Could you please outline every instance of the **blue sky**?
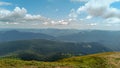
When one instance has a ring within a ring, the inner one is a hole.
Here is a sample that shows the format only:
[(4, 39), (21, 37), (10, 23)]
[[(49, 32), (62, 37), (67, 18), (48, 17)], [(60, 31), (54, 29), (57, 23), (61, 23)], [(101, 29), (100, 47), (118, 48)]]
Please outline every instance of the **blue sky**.
[(36, 0), (38, 1), (30, 0), (4, 0), (2, 1), (8, 2), (13, 4), (14, 5), (7, 7), (9, 6), (1, 6), (6, 8), (12, 10), (16, 7), (19, 6), (17, 7), (22, 7), (26, 8), (29, 13), (32, 14), (38, 14), (49, 17), (54, 18), (56, 18), (56, 16), (61, 16), (59, 18), (63, 17), (63, 18), (67, 17), (67, 16), (70, 12), (70, 10), (74, 8), (75, 9), (79, 8), (80, 5), (84, 5), (84, 3), (77, 3), (79, 2), (74, 3), (69, 0)]
[(69, 29), (94, 29), (111, 30), (120, 30), (120, 0), (35, 0), (0, 0), (0, 28), (52, 28)]

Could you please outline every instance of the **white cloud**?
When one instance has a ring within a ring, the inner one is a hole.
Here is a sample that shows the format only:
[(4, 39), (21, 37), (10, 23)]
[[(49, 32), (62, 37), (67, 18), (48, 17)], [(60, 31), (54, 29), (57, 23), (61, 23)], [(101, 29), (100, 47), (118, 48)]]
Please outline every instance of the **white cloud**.
[(120, 12), (119, 14), (120, 10), (119, 9), (111, 7), (110, 5), (115, 2), (118, 2), (120, 0), (91, 0), (83, 6), (78, 9), (77, 12), (79, 14), (83, 13), (81, 12), (86, 12), (87, 14), (92, 16), (95, 17), (99, 16), (105, 18), (116, 17), (120, 17)]
[(107, 22), (109, 24), (116, 24), (114, 23), (119, 24), (120, 23), (120, 19), (118, 18), (109, 18), (104, 21)]
[(91, 16), (87, 16), (86, 19), (91, 19), (93, 17)]
[(119, 22), (120, 24), (120, 9), (113, 7), (110, 5), (116, 2), (120, 2), (120, 0), (90, 0), (84, 5), (79, 7), (76, 11), (78, 17), (84, 15), (82, 14), (87, 14), (82, 18), (81, 19), (87, 20), (85, 19), (89, 19), (89, 21), (93, 19), (91, 18), (98, 18), (96, 19), (100, 18), (105, 19), (102, 21), (108, 23), (109, 22), (114, 23), (118, 22), (117, 23)]
[(70, 21), (71, 20), (65, 21), (66, 20), (61, 20), (57, 22), (61, 25), (68, 25)]
[(91, 23), (88, 25), (92, 26), (96, 26), (98, 24), (96, 23)]
[(23, 24), (27, 23), (32, 24), (37, 24), (52, 25), (66, 25), (71, 21), (67, 20), (53, 20), (49, 18), (39, 15), (32, 15), (26, 12), (28, 11), (24, 8), (21, 8), (17, 7), (12, 11), (11, 11), (4, 9), (0, 9), (0, 22), (2, 22), (8, 24)]
[(48, 22), (45, 22), (42, 24), (47, 25), (67, 25), (72, 21), (68, 19), (66, 20), (56, 20), (58, 21), (52, 20)]
[(6, 2), (0, 2), (0, 6), (11, 5), (13, 4)]
[(12, 11), (7, 10), (3, 9), (5, 10), (0, 10), (0, 21), (7, 22), (13, 22), (20, 21), (24, 16), (25, 18), (25, 16), (27, 12), (27, 10), (23, 8), (21, 9), (18, 7), (17, 7)]

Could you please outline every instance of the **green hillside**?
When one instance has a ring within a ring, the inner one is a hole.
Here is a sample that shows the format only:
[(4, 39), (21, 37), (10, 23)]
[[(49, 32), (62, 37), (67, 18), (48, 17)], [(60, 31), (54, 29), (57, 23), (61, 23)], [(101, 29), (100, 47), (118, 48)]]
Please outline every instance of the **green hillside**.
[(91, 55), (83, 56), (74, 57), (61, 60), (53, 62), (46, 62), (30, 61), (26, 61), (14, 59), (0, 59), (0, 68), (119, 68), (120, 66), (120, 53), (118, 52), (110, 52), (108, 53), (104, 53)]
[(118, 52), (109, 52), (107, 53), (103, 53), (90, 55), (78, 57), (74, 57), (66, 59), (60, 60), (60, 62), (72, 63), (73, 64), (76, 66), (78, 66), (78, 68), (119, 68), (120, 66), (120, 53)]
[(26, 40), (16, 41), (10, 42), (0, 43), (0, 57), (10, 57), (19, 58), (25, 60), (32, 60), (47, 61), (54, 61), (59, 59), (66, 58), (73, 56), (83, 55), (96, 53), (105, 52), (112, 51), (108, 48), (104, 47), (104, 45), (101, 45), (103, 44), (93, 42), (89, 43), (72, 43), (66, 42), (54, 41), (39, 39), (35, 39), (37, 40)]

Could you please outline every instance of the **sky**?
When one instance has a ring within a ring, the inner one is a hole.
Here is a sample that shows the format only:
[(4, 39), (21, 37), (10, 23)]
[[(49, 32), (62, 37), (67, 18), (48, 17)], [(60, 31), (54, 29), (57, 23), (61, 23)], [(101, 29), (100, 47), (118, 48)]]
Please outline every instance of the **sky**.
[(38, 28), (51, 28), (68, 29), (91, 29), (108, 30), (120, 30), (120, 0), (0, 0), (0, 28)]

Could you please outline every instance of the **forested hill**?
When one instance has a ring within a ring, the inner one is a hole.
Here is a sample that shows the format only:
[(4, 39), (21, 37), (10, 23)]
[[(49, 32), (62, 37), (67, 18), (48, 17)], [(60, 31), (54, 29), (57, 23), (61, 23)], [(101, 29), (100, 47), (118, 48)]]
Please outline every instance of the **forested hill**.
[(46, 56), (44, 57), (48, 56), (52, 56), (58, 54), (64, 54), (79, 55), (83, 55), (96, 53), (105, 52), (112, 51), (108, 48), (107, 48), (103, 45), (102, 44), (93, 42), (89, 43), (74, 43), (64, 42), (54, 41), (39, 39), (35, 39), (37, 40), (30, 40), (16, 41), (1, 43), (0, 44), (0, 56), (4, 56), (14, 54), (14, 55), (24, 53), (26, 53), (26, 56), (28, 52), (30, 54), (31, 52), (33, 56), (33, 54), (35, 55)]

